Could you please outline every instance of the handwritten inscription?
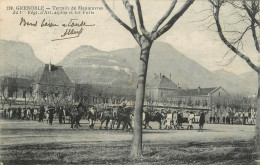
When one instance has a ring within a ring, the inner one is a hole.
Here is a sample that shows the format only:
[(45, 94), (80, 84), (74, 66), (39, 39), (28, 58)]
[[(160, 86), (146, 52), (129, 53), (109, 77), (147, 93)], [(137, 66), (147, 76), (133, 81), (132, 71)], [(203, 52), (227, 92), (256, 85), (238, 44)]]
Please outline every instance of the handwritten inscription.
[[(46, 20), (44, 17), (44, 19), (40, 21), (40, 23), (39, 27), (44, 28), (52, 28), (57, 27), (66, 28), (64, 32), (60, 35), (60, 38), (54, 39), (50, 41), (53, 41), (62, 40), (75, 38), (80, 36), (82, 33), (84, 29), (84, 27), (89, 26), (95, 26), (95, 24), (88, 24), (84, 21), (76, 19), (71, 19), (66, 23), (59, 24), (54, 22), (50, 20)], [(38, 21), (29, 21), (22, 17), (19, 24), (21, 26), (33, 27), (37, 27), (38, 25)]]
[(58, 25), (49, 21), (48, 23), (45, 19), (43, 19), (41, 25), (41, 27), (47, 26), (48, 27), (58, 26)]
[(36, 27), (37, 25), (37, 21), (35, 22), (30, 22), (26, 20), (22, 17), (20, 21), (20, 25), (23, 26), (32, 26)]
[(81, 30), (77, 31), (73, 29), (66, 29), (65, 33), (62, 35), (60, 36), (63, 37), (69, 35), (77, 35), (77, 37), (82, 33), (83, 29), (84, 28), (80, 28), (80, 29)]

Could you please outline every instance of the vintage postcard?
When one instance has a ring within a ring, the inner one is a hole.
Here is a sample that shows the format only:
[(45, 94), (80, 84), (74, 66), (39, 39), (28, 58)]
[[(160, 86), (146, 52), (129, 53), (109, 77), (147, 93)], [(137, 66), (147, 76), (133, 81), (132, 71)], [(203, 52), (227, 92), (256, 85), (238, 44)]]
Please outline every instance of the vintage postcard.
[(221, 164), (258, 164), (260, 159), (260, 142), (259, 91), (260, 69), (259, 65), (260, 45), (260, 27), (259, 0), (85, 0), (1, 0), (0, 7), (0, 164), (6, 165), (13, 164), (119, 164), (190, 164), (194, 165)]

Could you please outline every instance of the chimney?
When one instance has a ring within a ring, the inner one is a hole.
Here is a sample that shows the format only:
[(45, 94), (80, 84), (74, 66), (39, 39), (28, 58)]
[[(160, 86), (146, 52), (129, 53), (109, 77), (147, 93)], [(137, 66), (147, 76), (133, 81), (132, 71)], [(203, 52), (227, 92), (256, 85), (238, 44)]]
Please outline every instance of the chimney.
[(171, 72), (170, 75), (170, 79), (172, 82), (171, 77)]
[(161, 73), (160, 74), (160, 78), (162, 78)]

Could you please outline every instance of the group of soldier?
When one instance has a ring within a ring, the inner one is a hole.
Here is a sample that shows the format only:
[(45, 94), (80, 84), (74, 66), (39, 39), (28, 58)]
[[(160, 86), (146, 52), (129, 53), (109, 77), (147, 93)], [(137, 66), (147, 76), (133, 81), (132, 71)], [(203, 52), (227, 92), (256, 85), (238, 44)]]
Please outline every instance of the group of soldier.
[[(23, 108), (9, 108), (4, 110), (3, 114), (3, 118), (8, 118), (12, 119), (16, 118), (22, 120), (37, 120), (37, 117), (39, 122), (44, 122), (44, 118), (51, 126), (53, 123), (53, 118), (58, 117), (59, 124), (65, 123), (66, 115), (69, 116), (69, 121), (71, 125), (72, 130), (75, 126), (77, 129), (80, 125), (80, 121), (83, 116), (87, 117), (88, 122), (89, 120), (89, 127), (93, 129), (95, 120), (99, 119), (101, 122), (101, 126), (104, 121), (106, 121), (106, 127), (110, 124), (112, 128), (116, 122), (118, 130), (122, 122), (123, 128), (128, 128), (133, 129), (132, 126), (134, 125), (133, 118), (133, 108), (128, 109), (125, 105), (109, 108), (105, 108), (98, 114), (97, 109), (93, 106), (89, 106), (87, 111), (83, 105), (79, 103), (74, 105), (69, 109), (69, 114), (66, 107), (57, 107), (49, 106), (47, 107), (41, 106), (38, 108), (29, 108), (31, 107)], [(158, 122), (165, 124), (165, 129), (183, 129), (182, 123), (186, 121), (184, 121), (183, 113), (175, 111), (176, 112), (167, 111), (169, 112), (163, 112), (159, 117)], [(193, 129), (193, 123), (195, 120), (196, 115), (190, 111), (187, 120), (188, 124), (187, 129)], [(199, 124), (201, 131), (205, 122), (205, 116), (204, 112), (201, 112), (199, 118)], [(153, 111), (148, 111), (150, 118), (154, 118)], [(143, 115), (144, 124), (145, 120), (156, 121), (151, 119), (145, 119), (145, 112)]]
[(233, 123), (240, 124), (244, 124), (242, 125), (249, 124), (255, 124), (256, 114), (254, 111), (253, 113), (247, 112), (248, 113), (242, 112), (237, 112), (233, 114), (231, 113), (227, 115), (223, 115), (222, 117), (216, 114), (212, 116), (209, 117), (209, 123), (218, 124), (235, 124)]
[(11, 108), (5, 109), (3, 110), (2, 117), (6, 119), (6, 118), (13, 119), (15, 118), (23, 120), (36, 120), (36, 116), (38, 111), (37, 108), (29, 108), (31, 107), (26, 108), (22, 108), (18, 107), (20, 108)]
[[(165, 121), (164, 122), (166, 126), (165, 125), (165, 129), (184, 129), (182, 123), (185, 122), (183, 117), (183, 113), (182, 112), (178, 112), (174, 111), (172, 114), (171, 111), (166, 112), (168, 113), (164, 113), (165, 118), (164, 116)], [(196, 115), (192, 112), (189, 112), (188, 117), (186, 122), (188, 122), (187, 130), (190, 129), (190, 130), (193, 129), (193, 124), (195, 120)], [(199, 131), (203, 131), (203, 126), (205, 122), (205, 113), (202, 111), (201, 111), (198, 119), (199, 127)]]
[(12, 108), (4, 109), (2, 115), (3, 118), (5, 119), (9, 119), (28, 120), (32, 120), (36, 121), (38, 117), (38, 119), (39, 122), (43, 122), (45, 118), (47, 120), (45, 121), (51, 125), (52, 125), (55, 115), (58, 116), (59, 120), (59, 123), (62, 124), (62, 120), (64, 124), (65, 122), (65, 107), (57, 107), (55, 111), (55, 108), (51, 106), (46, 107), (42, 106), (38, 107), (40, 108), (29, 108), (31, 107), (23, 108), (19, 108), (21, 107), (16, 108)]

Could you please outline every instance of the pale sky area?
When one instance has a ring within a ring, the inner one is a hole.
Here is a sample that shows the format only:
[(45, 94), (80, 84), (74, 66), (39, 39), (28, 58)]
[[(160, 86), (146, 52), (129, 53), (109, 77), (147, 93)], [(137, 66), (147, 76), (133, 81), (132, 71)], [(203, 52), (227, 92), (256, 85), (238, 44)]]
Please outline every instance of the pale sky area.
[[(131, 48), (137, 46), (136, 42), (127, 30), (126, 30), (113, 19), (105, 8), (100, 0), (57, 0), (53, 1), (49, 0), (22, 0), (2, 0), (0, 5), (1, 9), (0, 20), (0, 39), (19, 41), (26, 42), (31, 45), (36, 56), (47, 64), (51, 58), (52, 63), (57, 63), (63, 59), (67, 54), (81, 45), (90, 45), (98, 49), (107, 51), (124, 48)], [(221, 66), (216, 62), (220, 61), (228, 49), (220, 40), (214, 28), (208, 29), (207, 26), (210, 25), (209, 20), (203, 22), (198, 20), (205, 18), (212, 13), (203, 10), (209, 9), (210, 6), (207, 0), (197, 0), (175, 24), (171, 29), (157, 40), (168, 43), (186, 56), (194, 60), (211, 71), (220, 69), (224, 69), (237, 74), (250, 71), (252, 70), (246, 63), (237, 56), (231, 65), (225, 66)], [(52, 8), (52, 6), (62, 7), (66, 6), (103, 7), (103, 10), (95, 10), (95, 14), (61, 15), (28, 15), (27, 13), (15, 15), (5, 9), (10, 5), (16, 6), (33, 5), (38, 5)], [(59, 37), (65, 32), (66, 28), (62, 27), (55, 27), (51, 28), (45, 27), (29, 27), (20, 26), (19, 24), (22, 17), (28, 21), (33, 22), (37, 21), (41, 22), (44, 18), (58, 24), (68, 23), (70, 19), (78, 19), (86, 22), (89, 24), (95, 24), (95, 27), (84, 27), (82, 34), (77, 38), (65, 40), (50, 41)], [(162, 1), (156, 0), (141, 0), (144, 22), (147, 30), (151, 30), (157, 22), (167, 10), (171, 1), (167, 0)], [(244, 53), (250, 57), (253, 62), (257, 65), (259, 55), (255, 49), (250, 31), (246, 36), (244, 43)], [(107, 0), (109, 5), (121, 19), (130, 25), (128, 15), (123, 5), (121, 0)], [(185, 1), (181, 0), (177, 3), (172, 16)], [(224, 9), (226, 13), (232, 9), (228, 7)], [(225, 21), (230, 22), (235, 21), (231, 19)], [(129, 1), (134, 5), (134, 1)], [(232, 57), (232, 53), (227, 57)], [(239, 24), (237, 28), (239, 29)], [(137, 20), (137, 12), (136, 17)]]

